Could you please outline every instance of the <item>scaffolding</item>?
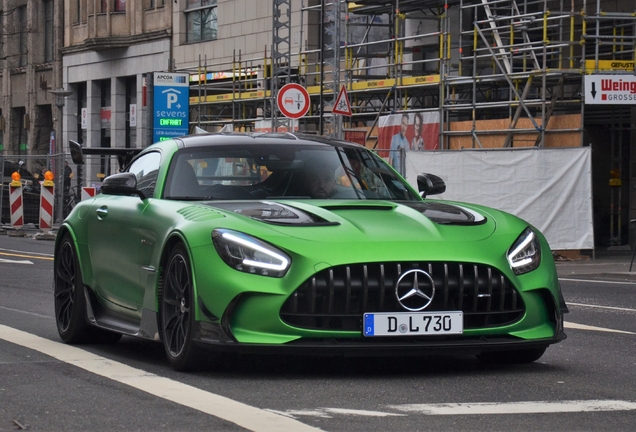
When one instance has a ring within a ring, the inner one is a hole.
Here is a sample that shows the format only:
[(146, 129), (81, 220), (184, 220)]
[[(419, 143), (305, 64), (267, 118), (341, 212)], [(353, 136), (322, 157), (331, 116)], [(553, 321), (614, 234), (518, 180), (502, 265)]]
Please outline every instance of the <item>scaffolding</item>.
[[(305, 86), (311, 98), (310, 112), (297, 122), (302, 131), (342, 137), (342, 129), (365, 129), (367, 146), (374, 146), (378, 119), (391, 113), (438, 112), (440, 120), (439, 149), (531, 146), (582, 145), (584, 104), (583, 81), (585, 75), (602, 71), (633, 74), (636, 55), (636, 10), (610, 11), (602, 8), (613, 7), (618, 3), (599, 0), (361, 0), (354, 2), (319, 0), (273, 0), (273, 44), (263, 47), (263, 56), (245, 60), (239, 51), (231, 64), (220, 64), (203, 57), (197, 71), (185, 71), (197, 77), (191, 87), (192, 123), (212, 131), (228, 124), (235, 130), (260, 130), (263, 122), (277, 126), (281, 123), (275, 105), (275, 92), (287, 82), (298, 82)], [(345, 86), (350, 97), (352, 117), (343, 117), (330, 112), (341, 84)], [(292, 9), (301, 11), (301, 43), (297, 52), (292, 52), (288, 17)], [(592, 110), (585, 117), (602, 119), (606, 112)], [(635, 8), (633, 2), (625, 1), (623, 7)]]

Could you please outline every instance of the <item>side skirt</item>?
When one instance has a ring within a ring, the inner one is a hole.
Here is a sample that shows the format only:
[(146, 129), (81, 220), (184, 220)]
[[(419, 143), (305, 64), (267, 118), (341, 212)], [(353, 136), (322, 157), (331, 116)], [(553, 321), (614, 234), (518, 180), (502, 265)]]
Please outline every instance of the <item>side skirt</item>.
[(86, 315), (89, 323), (97, 327), (127, 335), (146, 339), (159, 340), (159, 336), (157, 324), (157, 314), (153, 311), (146, 309), (142, 309), (142, 316), (140, 321), (135, 320), (104, 307), (99, 301), (94, 293), (85, 285), (84, 290), (87, 308)]

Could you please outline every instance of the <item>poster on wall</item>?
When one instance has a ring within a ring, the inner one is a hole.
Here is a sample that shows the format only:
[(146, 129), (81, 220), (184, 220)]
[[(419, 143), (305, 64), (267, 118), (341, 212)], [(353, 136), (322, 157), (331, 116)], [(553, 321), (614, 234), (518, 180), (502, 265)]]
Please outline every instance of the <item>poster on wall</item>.
[(132, 127), (136, 127), (137, 125), (137, 108), (136, 104), (130, 104), (129, 107), (129, 126)]
[(406, 152), (413, 151), (417, 152), (421, 151), (438, 149), (439, 137), (439, 112), (423, 112), (421, 113), (412, 113), (394, 114), (380, 117), (378, 125), (378, 150), (388, 150), (384, 152), (379, 152), (379, 155), (387, 159), (392, 166), (399, 172), (403, 172), (400, 160), (400, 150), (404, 148)]
[(101, 129), (105, 129), (110, 130), (111, 126), (111, 107), (101, 107), (100, 110), (100, 121)]

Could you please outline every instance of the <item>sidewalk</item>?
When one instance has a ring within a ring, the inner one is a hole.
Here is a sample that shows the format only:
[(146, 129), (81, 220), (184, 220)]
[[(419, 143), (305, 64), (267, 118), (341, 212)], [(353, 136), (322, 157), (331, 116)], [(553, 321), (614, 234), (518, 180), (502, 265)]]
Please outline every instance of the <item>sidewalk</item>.
[(53, 229), (47, 231), (43, 231), (38, 228), (32, 224), (27, 224), (20, 228), (16, 229), (9, 225), (0, 225), (0, 236), (4, 235), (12, 237), (22, 237), (31, 238), (36, 240), (55, 241), (56, 237), (57, 227), (53, 227)]
[(595, 279), (602, 279), (620, 281), (632, 281), (636, 282), (636, 258), (631, 272), (629, 272), (632, 255), (632, 251), (627, 247), (621, 247), (619, 248), (600, 248), (596, 249), (594, 258), (590, 255), (591, 251), (570, 258), (555, 254), (555, 260), (558, 276), (562, 278)]

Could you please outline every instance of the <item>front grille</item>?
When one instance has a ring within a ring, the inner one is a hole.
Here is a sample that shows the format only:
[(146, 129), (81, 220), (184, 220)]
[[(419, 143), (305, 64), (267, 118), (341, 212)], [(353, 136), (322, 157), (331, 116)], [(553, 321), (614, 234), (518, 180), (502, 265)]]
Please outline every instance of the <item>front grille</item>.
[(401, 274), (413, 269), (425, 270), (431, 277), (435, 286), (435, 294), (432, 301), (422, 312), (463, 310), (465, 329), (499, 326), (517, 321), (523, 316), (525, 308), (522, 300), (511, 282), (495, 268), (483, 265), (462, 263), (414, 262), (410, 263), (360, 264), (334, 267), (321, 271), (306, 281), (290, 296), (281, 309), (281, 319), (288, 324), (299, 328), (329, 330), (362, 331), (362, 314), (376, 312), (408, 312), (398, 302), (395, 291), (395, 285)]

